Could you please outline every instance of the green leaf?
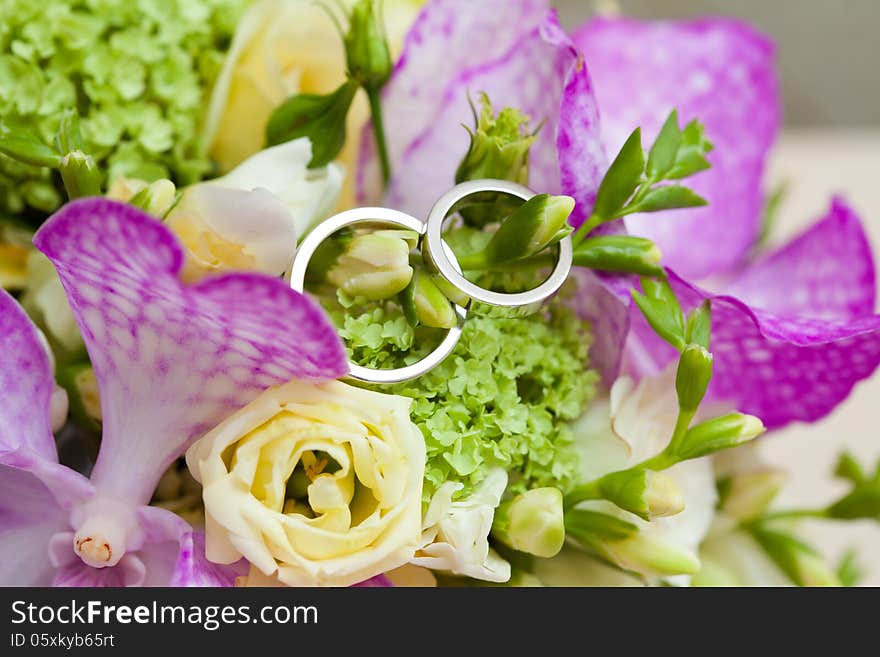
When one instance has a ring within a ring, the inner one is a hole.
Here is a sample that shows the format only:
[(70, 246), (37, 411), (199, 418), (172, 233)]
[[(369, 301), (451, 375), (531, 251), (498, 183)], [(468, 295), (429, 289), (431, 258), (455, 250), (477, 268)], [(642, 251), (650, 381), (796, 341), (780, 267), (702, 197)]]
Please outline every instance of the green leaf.
[(841, 479), (847, 480), (856, 485), (860, 484), (867, 481), (867, 477), (861, 465), (851, 453), (844, 451), (839, 456), (834, 472), (834, 476)]
[(358, 87), (356, 82), (350, 79), (328, 95), (300, 94), (290, 97), (276, 109), (270, 117), (266, 127), (267, 146), (272, 146), (306, 136), (311, 140), (312, 150), (312, 158), (308, 165), (310, 169), (325, 166), (334, 160), (344, 146), (346, 134), (346, 117)]
[(675, 163), (682, 139), (682, 134), (678, 126), (677, 111), (673, 110), (669, 115), (650, 150), (647, 163), (647, 174), (650, 180), (658, 181), (663, 179)]
[(653, 212), (671, 209), (705, 206), (708, 202), (689, 188), (678, 185), (668, 185), (650, 189), (638, 202), (628, 206), (623, 210), (625, 214), (644, 212)]
[(641, 143), (641, 131), (638, 127), (628, 138), (606, 173), (600, 185), (593, 210), (593, 214), (606, 221), (619, 217), (622, 209), (642, 180), (645, 164), (645, 158)]
[(658, 281), (644, 276), (641, 280), (644, 295), (633, 289), (632, 295), (635, 302), (654, 331), (662, 338), (678, 350), (682, 351), (687, 343), (685, 336), (685, 322), (682, 310), (673, 290), (667, 281)]
[(864, 572), (858, 560), (858, 555), (855, 549), (849, 549), (842, 557), (836, 569), (838, 579), (844, 587), (850, 587), (855, 586), (864, 578)]
[(711, 165), (705, 156), (713, 147), (704, 134), (704, 127), (695, 119), (690, 122), (681, 133), (681, 140), (674, 166), (665, 174), (665, 178), (669, 180), (683, 179), (701, 171), (711, 168)]
[(657, 246), (650, 239), (625, 235), (607, 235), (588, 238), (576, 246), (573, 256), (574, 265), (605, 271), (633, 273), (646, 276), (657, 277), (665, 277), (665, 272), (660, 264), (661, 254)]
[(869, 519), (880, 520), (880, 486), (870, 483), (856, 487), (853, 491), (828, 507), (827, 512), (829, 517), (842, 520)]
[(46, 145), (34, 137), (19, 134), (13, 135), (0, 136), (0, 152), (17, 161), (35, 166), (55, 168), (61, 164), (61, 157), (56, 150)]
[(707, 299), (690, 313), (687, 318), (686, 329), (686, 342), (699, 345), (707, 349), (709, 348), (711, 325), (711, 302)]

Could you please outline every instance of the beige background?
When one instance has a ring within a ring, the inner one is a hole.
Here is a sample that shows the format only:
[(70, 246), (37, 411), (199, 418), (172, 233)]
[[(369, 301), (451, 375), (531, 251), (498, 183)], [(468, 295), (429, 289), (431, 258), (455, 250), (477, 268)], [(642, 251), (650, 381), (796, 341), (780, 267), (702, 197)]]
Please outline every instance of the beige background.
[[(880, 24), (880, 0), (556, 0), (562, 22), (569, 27), (577, 26), (596, 9), (617, 11), (643, 18), (672, 18), (705, 15), (734, 15), (756, 24), (776, 40), (785, 111), (785, 130), (773, 153), (767, 188), (784, 179), (789, 181), (789, 195), (782, 208), (773, 241), (779, 243), (799, 232), (825, 212), (832, 194), (841, 192), (862, 216), (873, 245), (876, 261), (880, 263), (880, 78), (877, 61), (877, 29)], [(763, 438), (762, 449), (767, 460), (790, 471), (789, 484), (779, 500), (780, 506), (822, 506), (846, 489), (829, 475), (840, 449), (849, 448), (872, 468), (880, 456), (880, 372), (857, 386), (851, 397), (828, 417), (815, 425), (797, 425)], [(811, 522), (806, 528), (810, 540), (835, 559), (849, 546), (857, 548), (868, 575), (862, 583), (880, 586), (880, 523), (865, 521), (858, 523)]]

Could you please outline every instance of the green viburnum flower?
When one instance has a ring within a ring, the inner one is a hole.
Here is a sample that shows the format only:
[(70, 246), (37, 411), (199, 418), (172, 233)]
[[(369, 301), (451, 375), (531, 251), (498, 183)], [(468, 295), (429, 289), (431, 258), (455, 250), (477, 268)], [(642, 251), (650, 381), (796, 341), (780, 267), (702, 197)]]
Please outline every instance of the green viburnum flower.
[[(471, 312), (456, 350), (439, 367), (415, 380), (389, 386), (374, 386), (378, 391), (413, 397), (412, 418), (424, 435), (428, 449), (423, 499), (427, 504), (438, 487), (448, 479), (465, 484), (455, 495), (456, 500), (468, 496), (495, 465), (520, 474), (511, 478), (510, 492), (516, 493), (540, 486), (552, 486), (567, 492), (577, 475), (578, 461), (568, 423), (580, 416), (594, 394), (598, 373), (587, 368), (587, 352), (591, 339), (590, 327), (579, 321), (558, 296), (544, 313), (524, 318), (499, 318)], [(435, 345), (436, 330), (421, 326), (414, 328), (397, 307), (387, 304), (357, 314), (349, 310), (330, 310), (354, 361), (373, 368), (399, 367), (418, 360)], [(353, 303), (341, 294), (344, 305)]]
[[(37, 3), (27, 0), (7, 0), (0, 4), (0, 123), (6, 131), (26, 130), (50, 144), (65, 109), (78, 109), (86, 150), (113, 179), (117, 174), (149, 181), (169, 177), (184, 185), (207, 175), (211, 166), (198, 137), (205, 102), (239, 16), (250, 0), (192, 0), (172, 2), (165, 0), (47, 0)], [(0, 154), (0, 213), (21, 214), (31, 210), (45, 214), (55, 209), (64, 200), (58, 178), (48, 169), (20, 163)]]

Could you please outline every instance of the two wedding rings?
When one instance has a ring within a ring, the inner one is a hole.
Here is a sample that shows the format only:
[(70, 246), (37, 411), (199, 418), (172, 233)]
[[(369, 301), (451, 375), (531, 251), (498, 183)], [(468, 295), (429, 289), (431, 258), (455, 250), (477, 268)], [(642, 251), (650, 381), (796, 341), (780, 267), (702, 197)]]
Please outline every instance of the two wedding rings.
[[(328, 218), (311, 231), (299, 246), (291, 269), (290, 284), (293, 289), (303, 292), (309, 262), (320, 244), (343, 228), (375, 226), (409, 230), (419, 234), (423, 256), (433, 270), (468, 298), (513, 314), (525, 315), (534, 312), (561, 287), (569, 275), (572, 264), (572, 245), (570, 236), (561, 240), (556, 247), (556, 262), (549, 276), (535, 288), (517, 293), (500, 293), (482, 288), (465, 278), (453, 252), (443, 239), (444, 226), (469, 200), (488, 193), (508, 195), (526, 202), (536, 194), (528, 188), (508, 181), (485, 179), (464, 182), (453, 187), (436, 202), (425, 221), (393, 209), (378, 207), (361, 207), (345, 211)], [(414, 379), (426, 373), (438, 365), (453, 352), (458, 342), (468, 314), (469, 302), (466, 306), (454, 305), (458, 324), (447, 330), (444, 338), (433, 351), (417, 362), (396, 369), (372, 369), (350, 362), (350, 378), (369, 383), (388, 384)]]

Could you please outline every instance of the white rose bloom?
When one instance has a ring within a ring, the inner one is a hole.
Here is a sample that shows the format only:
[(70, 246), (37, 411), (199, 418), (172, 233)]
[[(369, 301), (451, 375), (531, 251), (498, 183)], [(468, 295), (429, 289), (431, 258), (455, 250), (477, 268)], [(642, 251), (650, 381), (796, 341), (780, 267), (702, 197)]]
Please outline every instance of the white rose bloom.
[(411, 563), (419, 566), (488, 581), (505, 582), (511, 578), (511, 566), (490, 547), (488, 539), (496, 509), (507, 486), (508, 478), (507, 472), (500, 468), (493, 468), (473, 493), (464, 499), (452, 501), (453, 494), (464, 486), (460, 483), (448, 481), (441, 485), (432, 498), (424, 518), (421, 546)]
[(264, 574), (290, 586), (348, 586), (408, 563), (421, 543), (421, 498), (425, 464), (424, 436), (409, 418), (411, 399), (363, 390), (336, 381), (317, 385), (295, 380), (270, 389), (196, 442), (187, 452), (187, 465), (203, 487), (206, 522), (206, 555), (211, 562), (232, 563), (243, 557)]

